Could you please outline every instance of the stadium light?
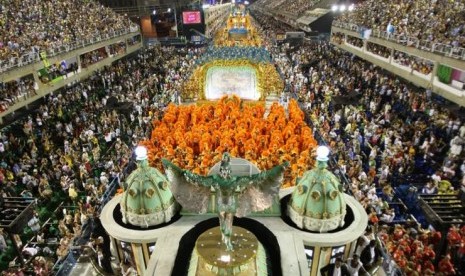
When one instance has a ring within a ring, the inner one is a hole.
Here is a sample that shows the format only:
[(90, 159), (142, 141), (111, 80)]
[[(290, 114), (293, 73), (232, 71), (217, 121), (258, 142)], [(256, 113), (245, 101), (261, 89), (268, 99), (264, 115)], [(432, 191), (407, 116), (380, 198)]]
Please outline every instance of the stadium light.
[(153, 10), (152, 14), (155, 15), (156, 15), (156, 10)]
[(147, 149), (145, 147), (141, 146), (137, 146), (135, 150), (136, 158), (136, 160), (146, 160), (147, 158)]
[(167, 12), (170, 13), (171, 12), (171, 8), (168, 8)]
[(317, 160), (320, 161), (327, 161), (329, 160), (328, 155), (329, 157), (330, 149), (328, 147), (324, 146), (318, 146), (317, 151), (316, 149), (317, 156)]
[(355, 9), (355, 5), (354, 3), (350, 4), (351, 3), (347, 3), (343, 4), (335, 4), (331, 6), (331, 8), (332, 12), (336, 13), (341, 12), (341, 13), (347, 11), (351, 12), (352, 11)]

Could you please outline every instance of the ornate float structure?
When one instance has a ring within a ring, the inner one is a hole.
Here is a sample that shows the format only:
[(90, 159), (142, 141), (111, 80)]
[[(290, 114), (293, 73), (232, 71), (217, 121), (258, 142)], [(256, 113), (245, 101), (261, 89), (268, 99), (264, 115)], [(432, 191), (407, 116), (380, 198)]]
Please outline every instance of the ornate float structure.
[[(307, 172), (296, 187), (281, 189), (272, 206), (263, 212), (254, 212), (247, 218), (235, 218), (232, 238), (235, 249), (230, 251), (222, 247), (221, 232), (218, 226), (215, 192), (211, 191), (205, 215), (181, 211), (170, 218), (168, 222), (166, 217), (163, 223), (146, 227), (123, 223), (120, 207), (124, 195), (115, 197), (104, 208), (101, 215), (101, 221), (108, 234), (112, 237), (113, 253), (118, 260), (130, 259), (140, 275), (219, 275), (226, 273), (233, 275), (303, 275), (319, 275), (319, 270), (339, 256), (349, 258), (355, 250), (357, 240), (365, 231), (368, 219), (365, 211), (358, 201), (343, 192), (338, 181), (325, 166), (329, 151), (319, 148), (316, 168)], [(242, 161), (233, 160), (231, 168), (231, 175), (251, 175), (260, 171), (256, 166), (242, 159)], [(326, 202), (314, 208), (308, 205), (308, 201)], [(171, 187), (171, 184), (156, 180), (157, 187)], [(217, 173), (222, 166), (218, 164), (212, 167), (211, 174)], [(129, 191), (134, 184), (127, 183), (125, 193)], [(140, 172), (134, 171), (135, 176), (128, 179), (141, 179), (137, 176)], [(159, 201), (161, 197), (152, 197), (152, 201)]]

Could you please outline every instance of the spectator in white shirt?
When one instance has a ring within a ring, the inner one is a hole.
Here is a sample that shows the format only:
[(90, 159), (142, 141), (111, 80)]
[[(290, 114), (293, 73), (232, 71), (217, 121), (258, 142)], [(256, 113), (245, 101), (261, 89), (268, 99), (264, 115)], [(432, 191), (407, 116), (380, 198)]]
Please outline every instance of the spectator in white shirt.
[(326, 276), (349, 276), (351, 275), (348, 270), (346, 264), (343, 263), (341, 257), (337, 257), (335, 261), (335, 263), (326, 265), (326, 266), (320, 269), (320, 271), (321, 275)]
[(354, 254), (353, 257), (348, 259), (347, 262), (347, 268), (351, 276), (368, 275), (367, 271), (363, 268), (363, 265), (359, 258), (360, 257), (356, 254)]
[(435, 171), (435, 172), (432, 176), (431, 174), (431, 178), (436, 185), (442, 180), (440, 174), (440, 172), (439, 171)]

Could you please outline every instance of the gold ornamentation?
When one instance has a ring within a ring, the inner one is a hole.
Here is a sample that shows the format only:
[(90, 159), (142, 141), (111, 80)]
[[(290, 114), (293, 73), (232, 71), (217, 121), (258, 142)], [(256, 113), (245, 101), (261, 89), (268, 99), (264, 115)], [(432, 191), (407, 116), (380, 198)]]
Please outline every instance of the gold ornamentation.
[(128, 193), (131, 197), (135, 197), (138, 193), (137, 194), (137, 190), (133, 189), (130, 189), (129, 188)]
[(321, 193), (318, 191), (314, 191), (311, 193), (311, 197), (316, 201), (320, 201), (319, 200), (321, 197)]
[(219, 227), (212, 228), (206, 231), (199, 236), (196, 243), (195, 248), (200, 260), (206, 265), (210, 265), (217, 270), (222, 269), (230, 269), (244, 266), (255, 260), (257, 253), (258, 241), (255, 235), (246, 229), (237, 226), (233, 226), (233, 233), (231, 239), (234, 244), (241, 244), (241, 247), (237, 246), (231, 255), (230, 262), (225, 262), (218, 259), (219, 256), (227, 254), (225, 244), (218, 244), (218, 242), (221, 238), (221, 233)]
[(335, 200), (337, 197), (339, 193), (337, 190), (332, 190), (334, 191), (329, 192), (329, 197), (331, 200)]
[(146, 193), (145, 193), (148, 198), (152, 198), (155, 192), (156, 191), (152, 188), (150, 188), (146, 190)]
[(169, 186), (169, 185), (166, 181), (164, 182), (159, 182), (159, 188), (160, 188), (164, 190), (168, 190)]
[(219, 66), (227, 67), (230, 66), (248, 66), (254, 69), (257, 73), (257, 87), (261, 96), (259, 100), (263, 101), (269, 93), (274, 92), (278, 93), (284, 89), (284, 83), (273, 64), (269, 63), (253, 63), (252, 61), (245, 59), (239, 59), (237, 60), (215, 60), (205, 64), (196, 68), (188, 81), (183, 84), (182, 91), (183, 98), (196, 98), (201, 100), (205, 100), (205, 93), (204, 93), (206, 84), (205, 81), (207, 72), (210, 67)]

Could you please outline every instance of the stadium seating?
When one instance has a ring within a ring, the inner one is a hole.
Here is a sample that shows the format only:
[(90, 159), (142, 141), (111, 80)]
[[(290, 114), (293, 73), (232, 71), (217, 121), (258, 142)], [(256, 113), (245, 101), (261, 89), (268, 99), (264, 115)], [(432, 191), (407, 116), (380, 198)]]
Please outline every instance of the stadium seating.
[(23, 1), (10, 1), (8, 5), (0, 4), (0, 73), (5, 68), (24, 65), (38, 60), (38, 54), (43, 51), (54, 52), (70, 49), (73, 44), (98, 37), (104, 37), (116, 33), (121, 33), (130, 29), (131, 24), (127, 18), (119, 15), (95, 1), (81, 0), (72, 1), (68, 0), (52, 0), (48, 1), (34, 0), (27, 0)]
[(461, 1), (435, 0), (427, 0), (409, 1), (405, 0), (391, 1), (387, 1), (367, 0), (356, 6), (354, 11), (341, 14), (336, 20), (379, 31), (386, 31), (390, 33), (408, 36), (421, 41), (430, 41), (434, 43), (441, 43), (455, 47), (465, 47), (465, 30), (464, 26), (465, 20), (462, 14), (465, 7), (465, 3)]

